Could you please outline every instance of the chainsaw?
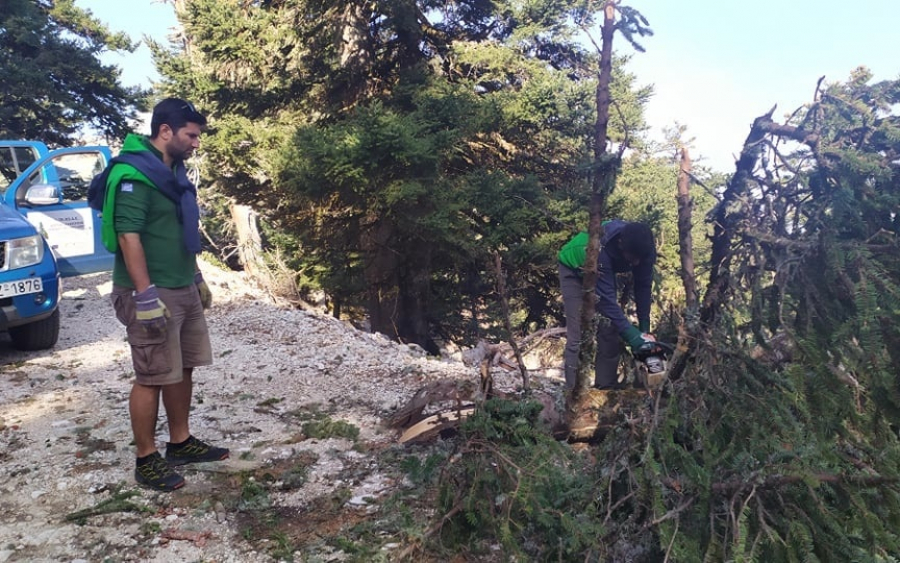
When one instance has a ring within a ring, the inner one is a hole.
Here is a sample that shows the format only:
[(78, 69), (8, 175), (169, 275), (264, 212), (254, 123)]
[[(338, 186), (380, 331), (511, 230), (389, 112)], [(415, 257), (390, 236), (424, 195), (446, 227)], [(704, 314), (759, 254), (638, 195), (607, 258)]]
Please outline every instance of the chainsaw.
[(637, 364), (637, 375), (635, 381), (635, 387), (642, 386), (651, 390), (660, 386), (665, 382), (668, 366), (668, 362), (674, 351), (674, 346), (660, 341), (646, 342), (646, 343), (632, 352)]

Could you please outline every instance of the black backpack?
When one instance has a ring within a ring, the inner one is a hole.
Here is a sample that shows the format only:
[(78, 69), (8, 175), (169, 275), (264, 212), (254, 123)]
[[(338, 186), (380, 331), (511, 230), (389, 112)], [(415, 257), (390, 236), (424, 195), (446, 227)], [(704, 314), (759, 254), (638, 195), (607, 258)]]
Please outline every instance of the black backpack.
[(123, 153), (118, 156), (113, 158), (101, 173), (93, 177), (89, 187), (87, 197), (88, 205), (92, 208), (98, 211), (102, 211), (106, 196), (107, 185), (110, 172), (114, 165), (118, 163), (125, 163), (139, 169), (143, 161), (143, 158), (134, 153)]

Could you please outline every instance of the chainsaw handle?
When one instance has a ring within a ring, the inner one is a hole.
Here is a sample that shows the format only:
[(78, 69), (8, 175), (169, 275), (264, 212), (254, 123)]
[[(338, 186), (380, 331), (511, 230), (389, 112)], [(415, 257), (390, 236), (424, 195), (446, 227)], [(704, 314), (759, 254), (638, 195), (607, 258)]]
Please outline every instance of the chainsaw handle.
[(668, 355), (674, 354), (675, 349), (675, 345), (660, 341), (655, 341), (656, 345), (661, 348), (662, 348), (664, 352)]
[(665, 356), (671, 356), (674, 352), (676, 346), (660, 341), (648, 341), (637, 349), (633, 351), (633, 356), (639, 359), (661, 353)]

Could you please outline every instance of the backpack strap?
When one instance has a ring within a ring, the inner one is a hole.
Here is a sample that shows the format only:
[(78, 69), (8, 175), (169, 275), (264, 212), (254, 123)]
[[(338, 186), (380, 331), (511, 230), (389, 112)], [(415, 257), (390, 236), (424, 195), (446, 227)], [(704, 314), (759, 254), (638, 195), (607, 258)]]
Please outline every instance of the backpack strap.
[(110, 172), (115, 165), (120, 163), (127, 164), (133, 167), (149, 179), (160, 192), (176, 204), (180, 204), (183, 191), (177, 182), (174, 182), (174, 174), (158, 158), (146, 151), (132, 153), (123, 153), (111, 159), (106, 168), (92, 179), (88, 192), (88, 203), (90, 207), (98, 211), (102, 211), (106, 197), (107, 188)]

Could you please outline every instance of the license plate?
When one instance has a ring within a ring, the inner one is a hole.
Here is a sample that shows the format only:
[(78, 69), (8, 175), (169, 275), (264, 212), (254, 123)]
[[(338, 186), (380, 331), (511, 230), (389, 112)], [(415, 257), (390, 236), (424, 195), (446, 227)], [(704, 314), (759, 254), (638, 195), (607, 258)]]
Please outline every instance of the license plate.
[(15, 296), (42, 292), (42, 281), (40, 277), (30, 278), (0, 283), (0, 298), (14, 297)]

